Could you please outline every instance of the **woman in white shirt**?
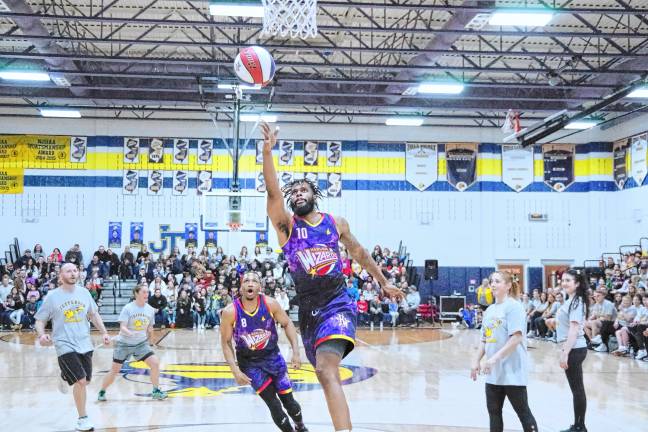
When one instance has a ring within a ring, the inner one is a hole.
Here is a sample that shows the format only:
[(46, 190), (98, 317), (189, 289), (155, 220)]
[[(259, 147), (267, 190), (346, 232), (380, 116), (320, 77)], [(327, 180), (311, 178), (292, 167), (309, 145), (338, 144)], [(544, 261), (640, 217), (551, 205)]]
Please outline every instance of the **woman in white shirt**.
[(505, 399), (508, 398), (522, 424), (524, 432), (538, 432), (537, 423), (528, 405), (527, 391), (528, 373), (528, 359), (526, 334), (526, 314), (522, 303), (516, 299), (520, 297), (520, 289), (509, 272), (497, 271), (490, 275), (490, 286), (496, 301), (485, 311), (482, 324), (482, 335), (479, 347), (471, 369), (471, 378), (475, 381), (480, 372), (486, 376), (486, 399), (490, 422), (490, 432), (503, 432), (503, 421), (502, 412)]

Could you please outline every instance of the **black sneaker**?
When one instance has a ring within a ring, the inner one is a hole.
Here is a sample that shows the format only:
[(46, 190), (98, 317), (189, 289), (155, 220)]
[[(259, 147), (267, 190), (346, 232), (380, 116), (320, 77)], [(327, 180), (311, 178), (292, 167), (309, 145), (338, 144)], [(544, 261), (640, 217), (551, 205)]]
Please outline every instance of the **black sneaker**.
[(587, 432), (587, 428), (586, 430), (585, 426), (580, 426), (572, 425), (567, 429), (560, 431), (563, 432)]
[(305, 425), (301, 426), (297, 425), (295, 427), (295, 431), (298, 432), (308, 432), (308, 430), (306, 426)]

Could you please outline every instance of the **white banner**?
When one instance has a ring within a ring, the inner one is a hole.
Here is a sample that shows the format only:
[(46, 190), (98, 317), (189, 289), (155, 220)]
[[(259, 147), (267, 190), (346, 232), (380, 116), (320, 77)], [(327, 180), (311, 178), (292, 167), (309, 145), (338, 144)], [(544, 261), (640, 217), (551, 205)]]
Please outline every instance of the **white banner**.
[(438, 179), (438, 168), (437, 145), (424, 143), (406, 143), (406, 180), (414, 186), (420, 191), (424, 191)]
[(292, 166), (294, 163), (294, 141), (279, 141), (279, 166)]
[(502, 145), (502, 181), (518, 193), (534, 182), (534, 155), (532, 146), (524, 148), (517, 145)]
[(162, 163), (164, 155), (164, 149), (163, 140), (160, 138), (152, 138), (150, 142), (148, 158), (149, 163)]
[(189, 160), (189, 139), (174, 139), (173, 158), (173, 162), (181, 164), (187, 164)]
[(137, 195), (138, 193), (139, 179), (139, 175), (137, 171), (133, 170), (127, 170), (129, 169), (123, 171), (123, 186), (122, 190), (124, 195)]
[(327, 166), (333, 166), (337, 167), (341, 166), (342, 162), (342, 143), (338, 141), (328, 141), (327, 144)]
[(139, 161), (140, 142), (139, 138), (125, 137), (123, 140), (124, 163), (138, 163)]
[(148, 175), (148, 180), (147, 185), (148, 195), (157, 196), (162, 196), (164, 189), (164, 176), (162, 170), (149, 170)]
[(212, 187), (213, 181), (212, 183), (213, 174), (211, 170), (202, 170), (197, 173), (197, 194), (200, 195), (204, 193), (212, 191)]
[(279, 179), (278, 177), (280, 188), (286, 187), (285, 186), (290, 183), (294, 180), (294, 176), (292, 172), (279, 172), (278, 175)]
[(82, 137), (74, 136), (70, 138), (70, 162), (79, 163), (85, 163), (87, 154), (87, 137)]
[(648, 166), (646, 161), (648, 142), (648, 134), (643, 134), (632, 138), (631, 151), (631, 176), (637, 184), (637, 186), (641, 186), (648, 172)]
[(198, 153), (197, 160), (198, 164), (212, 165), (213, 147), (213, 141), (206, 139), (202, 139), (198, 141), (198, 149), (197, 147)]
[(266, 189), (265, 180), (262, 172), (259, 172), (256, 177), (255, 180), (255, 189), (257, 192), (265, 194), (266, 193)]
[(327, 180), (326, 197), (341, 197), (342, 187), (342, 177), (341, 173), (327, 173)]
[(182, 196), (187, 195), (188, 191), (188, 186), (189, 181), (188, 176), (188, 171), (176, 170), (178, 171), (174, 171), (172, 187), (173, 189), (172, 194), (178, 196)]

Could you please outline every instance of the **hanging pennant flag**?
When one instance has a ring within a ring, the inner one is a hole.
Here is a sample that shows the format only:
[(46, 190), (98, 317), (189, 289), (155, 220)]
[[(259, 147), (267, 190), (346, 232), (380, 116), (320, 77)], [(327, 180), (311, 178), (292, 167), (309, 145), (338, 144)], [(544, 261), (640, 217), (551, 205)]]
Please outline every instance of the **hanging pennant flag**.
[(318, 173), (312, 172), (307, 172), (309, 173), (304, 173), (304, 179), (305, 179), (319, 186), (319, 177)]
[(124, 170), (123, 181), (123, 186), (122, 190), (124, 195), (137, 195), (139, 187), (139, 175), (137, 171), (131, 170)]
[(87, 137), (70, 137), (70, 162), (75, 163), (85, 163), (87, 154)]
[(327, 178), (327, 187), (326, 189), (327, 197), (341, 197), (342, 187), (342, 177), (341, 173), (328, 173)]
[(328, 141), (327, 144), (327, 166), (332, 166), (337, 167), (341, 166), (342, 160), (342, 143), (338, 141)]
[(461, 143), (457, 144), (446, 144), (445, 148), (447, 172), (447, 181), (459, 191), (463, 191), (470, 187), (476, 180), (477, 152), (477, 144), (471, 143)]
[(211, 170), (202, 170), (197, 173), (197, 195), (201, 195), (207, 192), (212, 192), (212, 179), (213, 175)]
[(282, 188), (293, 181), (293, 173), (291, 172), (280, 172), (279, 174), (278, 172), (279, 178), (280, 189), (281, 188)]
[(124, 137), (124, 149), (123, 147), (124, 154), (124, 163), (139, 163), (140, 142), (140, 138)]
[(256, 155), (255, 157), (256, 165), (261, 165), (263, 162), (263, 151), (264, 141), (262, 140), (258, 140), (257, 139), (255, 149), (256, 147)]
[(148, 174), (148, 178), (147, 187), (148, 195), (157, 196), (162, 196), (163, 194), (164, 186), (163, 182), (164, 178), (163, 171), (159, 170), (149, 170)]
[(203, 139), (198, 141), (198, 156), (197, 158), (198, 164), (210, 165), (212, 164), (213, 150), (213, 140)]
[(108, 248), (121, 248), (122, 230), (122, 222), (109, 222), (109, 233)]
[(544, 183), (551, 187), (554, 191), (561, 192), (568, 188), (574, 181), (574, 172), (575, 146), (570, 144), (546, 144), (542, 146), (544, 166)]
[(161, 138), (153, 138), (150, 140), (148, 158), (149, 163), (163, 163), (163, 158), (164, 150), (163, 141)]
[(648, 171), (647, 160), (646, 156), (647, 152), (648, 135), (642, 134), (643, 135), (636, 136), (632, 138), (631, 151), (631, 171), (632, 177), (638, 186), (642, 185)]
[(217, 247), (217, 231), (216, 231), (208, 230), (210, 231), (205, 231), (205, 245), (209, 248), (213, 248)]
[(189, 159), (188, 155), (189, 155), (189, 139), (174, 139), (174, 143), (173, 158), (174, 163), (187, 164)]
[(143, 244), (143, 222), (131, 222), (130, 227), (130, 247), (140, 248)]
[(304, 165), (309, 166), (318, 166), (319, 147), (319, 143), (316, 141), (306, 141), (304, 144)]
[(294, 141), (280, 141), (279, 150), (279, 166), (292, 166), (294, 163)]
[(265, 180), (262, 172), (259, 172), (256, 177), (255, 180), (255, 189), (257, 192), (265, 194), (266, 193), (266, 189)]
[(627, 162), (629, 139), (624, 139), (618, 141), (613, 144), (614, 175), (614, 181), (620, 191), (623, 189), (627, 180)]
[(187, 171), (175, 170), (173, 178), (173, 189), (172, 194), (176, 196), (182, 196), (187, 195), (188, 191), (188, 175)]
[(534, 154), (532, 145), (524, 148), (517, 145), (502, 145), (502, 181), (518, 193), (534, 182)]
[(197, 245), (197, 239), (198, 223), (185, 223), (185, 247), (193, 246), (196, 247)]
[(438, 178), (437, 145), (424, 143), (406, 143), (406, 180), (420, 191), (424, 191), (434, 183)]

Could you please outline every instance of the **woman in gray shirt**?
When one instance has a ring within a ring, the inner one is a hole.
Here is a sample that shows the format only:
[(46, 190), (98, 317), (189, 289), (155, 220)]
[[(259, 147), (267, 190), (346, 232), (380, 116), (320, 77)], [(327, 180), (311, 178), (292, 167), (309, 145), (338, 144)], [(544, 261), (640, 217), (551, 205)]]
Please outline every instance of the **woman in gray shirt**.
[(496, 301), (484, 313), (482, 325), (482, 336), (477, 355), (473, 362), (471, 376), (474, 381), (480, 372), (486, 376), (486, 393), (487, 407), (490, 419), (490, 432), (503, 432), (503, 424), (502, 411), (504, 402), (507, 397), (519, 418), (525, 432), (534, 432), (538, 430), (536, 421), (528, 406), (527, 392), (528, 370), (528, 357), (526, 336), (526, 314), (522, 303), (517, 300), (520, 296), (519, 288), (509, 272), (497, 271), (490, 276), (490, 286)]
[(557, 342), (562, 345), (560, 357), (560, 366), (565, 372), (573, 396), (574, 424), (561, 432), (586, 432), (585, 419), (587, 401), (583, 381), (583, 373), (582, 366), (587, 354), (587, 345), (584, 335), (584, 324), (588, 314), (588, 298), (587, 294), (588, 286), (586, 278), (579, 270), (570, 269), (563, 273), (562, 286), (570, 298), (560, 307), (557, 313)]

